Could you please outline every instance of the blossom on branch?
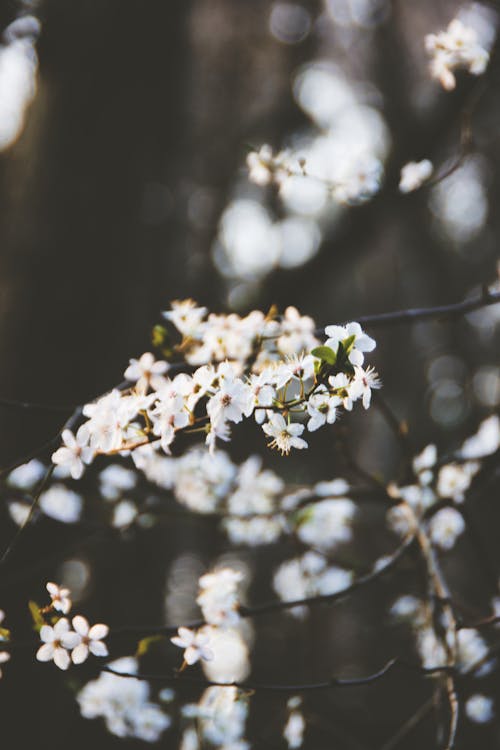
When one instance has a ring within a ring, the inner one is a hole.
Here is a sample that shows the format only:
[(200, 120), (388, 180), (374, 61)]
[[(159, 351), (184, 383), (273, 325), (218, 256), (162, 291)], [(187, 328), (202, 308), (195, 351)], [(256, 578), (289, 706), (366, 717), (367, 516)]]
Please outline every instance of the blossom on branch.
[(178, 632), (178, 636), (175, 636), (170, 639), (173, 644), (184, 649), (184, 662), (188, 665), (192, 665), (201, 659), (208, 661), (214, 659), (214, 654), (212, 650), (209, 646), (210, 638), (210, 630), (206, 626), (196, 631), (185, 627), (179, 627)]
[(81, 636), (77, 633), (71, 630), (69, 621), (65, 618), (60, 618), (54, 626), (47, 625), (43, 625), (40, 630), (40, 637), (43, 643), (38, 650), (36, 656), (37, 660), (44, 662), (53, 660), (56, 666), (63, 670), (67, 670), (71, 662), (69, 652), (79, 645), (81, 641)]
[(489, 52), (483, 47), (479, 41), (477, 33), (472, 27), (467, 26), (458, 19), (453, 19), (446, 29), (436, 34), (430, 34), (425, 37), (425, 47), (431, 58), (430, 70), (433, 77), (438, 79), (445, 90), (453, 90), (457, 84), (453, 71), (462, 68), (474, 75), (479, 75), (485, 72), (489, 59)]

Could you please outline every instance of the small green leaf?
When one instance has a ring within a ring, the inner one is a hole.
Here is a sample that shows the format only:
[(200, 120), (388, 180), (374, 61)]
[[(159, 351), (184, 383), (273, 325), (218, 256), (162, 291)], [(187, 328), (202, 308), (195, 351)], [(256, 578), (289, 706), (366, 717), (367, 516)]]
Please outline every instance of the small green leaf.
[(334, 351), (330, 347), (324, 346), (319, 346), (312, 350), (311, 354), (331, 366), (335, 365), (337, 357)]
[(135, 655), (136, 657), (140, 657), (145, 655), (149, 651), (151, 647), (160, 642), (165, 640), (165, 636), (161, 635), (156, 635), (142, 638), (138, 643)]
[(6, 641), (10, 640), (10, 630), (3, 628), (0, 627), (0, 641)]
[(41, 628), (45, 623), (44, 619), (39, 606), (35, 601), (29, 601), (29, 609), (32, 617), (34, 629), (35, 631), (39, 632)]
[(356, 337), (356, 335), (352, 335), (342, 341), (342, 343), (344, 350), (348, 353), (350, 352), (355, 341)]

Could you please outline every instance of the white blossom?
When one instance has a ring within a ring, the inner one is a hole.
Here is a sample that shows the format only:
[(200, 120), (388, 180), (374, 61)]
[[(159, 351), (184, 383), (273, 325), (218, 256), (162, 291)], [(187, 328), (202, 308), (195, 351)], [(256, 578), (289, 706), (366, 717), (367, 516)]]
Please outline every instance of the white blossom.
[(465, 523), (463, 517), (456, 509), (447, 507), (440, 510), (433, 516), (429, 524), (429, 534), (433, 543), (445, 550), (451, 549), (454, 545), (457, 539), (465, 530)]
[(418, 162), (410, 162), (404, 165), (401, 170), (401, 176), (399, 184), (399, 190), (403, 193), (408, 193), (417, 190), (431, 175), (433, 171), (433, 166), (431, 160), (425, 159)]
[(382, 386), (377, 374), (372, 367), (368, 367), (365, 371), (362, 367), (355, 365), (354, 369), (355, 373), (349, 389), (350, 397), (354, 400), (361, 398), (363, 406), (366, 410), (369, 408), (371, 401), (371, 393), (372, 389), (378, 389)]
[(337, 415), (337, 408), (341, 403), (341, 399), (337, 396), (333, 396), (326, 392), (316, 392), (308, 399), (307, 406), (307, 410), (310, 418), (307, 424), (308, 431), (314, 431), (318, 429), (326, 423), (331, 424), (335, 422)]
[(281, 414), (272, 414), (268, 422), (262, 425), (262, 429), (269, 437), (273, 438), (269, 445), (272, 448), (276, 447), (282, 454), (289, 454), (291, 448), (301, 449), (309, 447), (307, 442), (299, 437), (302, 433), (304, 429), (303, 425), (296, 423), (287, 424), (284, 418)]
[(463, 464), (450, 463), (442, 466), (438, 473), (437, 486), (437, 491), (439, 496), (445, 498), (450, 498), (457, 502), (463, 502), (465, 493), (469, 487), (473, 477), (479, 469), (479, 464), (476, 462), (467, 462)]
[(65, 618), (60, 618), (53, 627), (49, 625), (43, 625), (40, 630), (40, 637), (43, 643), (38, 650), (36, 656), (37, 660), (44, 662), (53, 660), (57, 667), (63, 670), (67, 670), (71, 662), (69, 652), (73, 649), (80, 643), (81, 639), (80, 635), (70, 629), (70, 622)]
[(45, 473), (46, 469), (42, 462), (37, 459), (33, 459), (28, 462), (17, 467), (9, 473), (7, 481), (11, 485), (24, 490), (30, 490), (41, 480)]
[(467, 699), (465, 706), (465, 711), (468, 718), (475, 723), (487, 723), (493, 720), (495, 715), (494, 708), (494, 703), (492, 698), (481, 694), (474, 694)]
[(102, 639), (106, 638), (109, 632), (108, 626), (103, 624), (96, 624), (90, 627), (88, 621), (82, 615), (78, 615), (72, 618), (72, 623), (74, 630), (80, 637), (80, 643), (73, 648), (71, 656), (73, 663), (79, 664), (85, 661), (90, 653), (96, 656), (104, 657), (108, 655), (108, 650)]
[(492, 454), (496, 452), (500, 445), (500, 420), (497, 415), (493, 415), (481, 423), (476, 434), (464, 441), (460, 453), (461, 457), (469, 459), (481, 458)]
[[(171, 725), (171, 719), (157, 705), (149, 701), (150, 688), (147, 682), (136, 679), (131, 679), (106, 672), (102, 672), (98, 678), (87, 683), (78, 693), (77, 698), (82, 716), (88, 719), (103, 717), (107, 728), (111, 733), (119, 737), (128, 737), (142, 739), (149, 742), (157, 742), (163, 731)], [(115, 671), (134, 675), (137, 671), (137, 661), (129, 656), (110, 662), (109, 667)]]
[(173, 324), (184, 336), (188, 337), (197, 335), (202, 320), (205, 316), (207, 312), (207, 307), (198, 307), (196, 303), (191, 299), (187, 299), (182, 301), (176, 300), (171, 303), (172, 310), (163, 313), (163, 316)]
[(214, 658), (214, 654), (212, 650), (208, 645), (210, 641), (210, 629), (205, 627), (195, 631), (185, 627), (178, 628), (178, 636), (175, 636), (170, 639), (173, 644), (184, 649), (184, 660), (186, 664), (191, 665), (202, 659), (208, 661)]
[(150, 388), (156, 391), (163, 387), (165, 380), (164, 376), (169, 368), (168, 362), (162, 361), (155, 361), (154, 354), (147, 352), (141, 356), (139, 360), (131, 359), (129, 365), (124, 374), (126, 380), (134, 382), (137, 391), (145, 393)]
[(200, 592), (196, 600), (202, 611), (204, 619), (208, 624), (217, 626), (226, 625), (233, 625), (239, 621), (239, 615), (237, 611), (238, 603), (238, 585), (243, 578), (242, 572), (229, 568), (222, 568), (204, 575), (199, 580)]
[(88, 426), (84, 424), (80, 427), (75, 436), (71, 431), (67, 429), (63, 430), (61, 437), (64, 445), (57, 450), (52, 455), (52, 462), (61, 469), (65, 474), (69, 474), (75, 480), (80, 479), (84, 471), (85, 465), (91, 463), (94, 456), (94, 451), (88, 446), (89, 438), (89, 433)]
[(300, 711), (294, 710), (289, 713), (288, 719), (283, 730), (283, 736), (287, 743), (290, 750), (294, 750), (302, 746), (304, 733), (306, 725), (303, 715)]
[(479, 75), (485, 72), (489, 58), (489, 53), (479, 42), (477, 32), (471, 27), (465, 25), (459, 19), (455, 19), (450, 22), (447, 29), (436, 34), (427, 35), (425, 39), (425, 47), (431, 58), (431, 75), (439, 80), (445, 90), (451, 90), (455, 88), (456, 82), (453, 71), (460, 68), (466, 68), (471, 74)]
[(39, 502), (40, 509), (47, 515), (63, 523), (75, 523), (80, 519), (83, 507), (83, 501), (81, 496), (61, 484), (54, 484), (47, 490), (40, 495)]
[(68, 588), (60, 587), (56, 584), (52, 582), (47, 582), (46, 588), (51, 598), (52, 607), (56, 610), (61, 612), (64, 614), (68, 614), (71, 609), (72, 603), (71, 598), (71, 593)]
[(352, 365), (363, 365), (365, 352), (370, 352), (375, 349), (376, 343), (371, 337), (364, 333), (358, 322), (353, 322), (344, 326), (332, 325), (325, 327), (325, 333), (328, 338), (324, 345), (330, 348), (336, 353), (338, 353), (339, 344), (344, 342), (347, 338), (354, 337), (354, 340), (349, 349), (348, 358)]

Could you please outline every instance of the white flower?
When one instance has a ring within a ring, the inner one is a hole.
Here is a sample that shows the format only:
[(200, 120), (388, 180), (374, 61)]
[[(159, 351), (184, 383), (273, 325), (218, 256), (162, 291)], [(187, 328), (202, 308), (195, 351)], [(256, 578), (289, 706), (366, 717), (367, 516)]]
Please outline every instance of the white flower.
[(265, 186), (274, 181), (281, 183), (290, 173), (290, 168), (287, 163), (290, 155), (284, 151), (274, 156), (272, 149), (269, 145), (263, 144), (258, 152), (252, 151), (248, 154), (246, 160), (249, 171), (249, 180), (260, 186)]
[(462, 457), (471, 459), (480, 458), (490, 455), (496, 452), (500, 445), (500, 420), (497, 415), (493, 415), (482, 422), (480, 425), (477, 433), (464, 441), (460, 452)]
[(458, 19), (453, 19), (447, 29), (437, 34), (426, 35), (425, 42), (426, 50), (431, 56), (431, 75), (439, 80), (445, 90), (451, 90), (455, 88), (456, 82), (455, 77), (452, 71), (458, 68), (464, 68), (474, 75), (480, 75), (485, 71), (489, 58), (489, 53), (479, 42), (476, 30), (464, 24)]
[(44, 644), (38, 650), (36, 656), (37, 660), (44, 662), (53, 660), (57, 667), (63, 670), (68, 669), (71, 661), (68, 651), (73, 649), (79, 644), (81, 639), (79, 634), (70, 630), (70, 622), (65, 618), (61, 618), (53, 627), (48, 625), (42, 625), (40, 632), (40, 637)]
[(224, 424), (227, 421), (238, 423), (242, 420), (243, 416), (249, 416), (253, 409), (254, 398), (251, 388), (239, 379), (229, 380), (223, 378), (219, 388), (214, 396), (209, 399), (207, 406), (207, 412), (211, 420), (211, 424), (217, 428)]
[(400, 192), (405, 193), (411, 192), (418, 189), (431, 175), (433, 171), (433, 166), (431, 160), (425, 159), (419, 162), (410, 162), (404, 165), (401, 170), (401, 176), (399, 186)]
[(309, 399), (307, 403), (307, 410), (310, 418), (307, 424), (307, 429), (311, 432), (318, 429), (328, 422), (328, 424), (333, 424), (337, 417), (337, 408), (342, 402), (338, 396), (331, 396), (327, 391), (314, 393)]
[(314, 374), (315, 359), (311, 354), (303, 356), (291, 355), (288, 357), (286, 362), (281, 364), (274, 372), (274, 382), (277, 388), (283, 388), (290, 380), (294, 380), (300, 382), (313, 378)]
[(493, 698), (480, 694), (474, 694), (468, 698), (465, 707), (467, 717), (472, 721), (476, 723), (488, 723), (495, 717)]
[[(458, 656), (459, 666), (462, 671), (466, 671), (487, 657), (489, 650), (486, 643), (480, 634), (476, 629), (468, 628), (463, 628), (458, 631)], [(481, 670), (476, 673), (478, 676), (487, 674), (490, 670), (490, 663), (487, 663), (482, 666)]]
[(241, 572), (228, 568), (223, 568), (210, 573), (206, 574), (199, 579), (200, 592), (196, 601), (201, 608), (205, 621), (211, 625), (233, 625), (239, 621), (239, 615), (237, 611), (238, 601), (237, 588), (243, 577)]
[(324, 345), (330, 348), (336, 353), (338, 353), (339, 344), (344, 342), (347, 339), (353, 336), (354, 340), (351, 347), (348, 358), (352, 365), (362, 365), (364, 360), (363, 352), (370, 352), (374, 350), (376, 345), (376, 341), (363, 332), (361, 326), (356, 322), (352, 322), (344, 326), (332, 325), (325, 327), (325, 333), (328, 338)]
[(443, 549), (448, 550), (453, 547), (457, 539), (465, 530), (465, 523), (461, 514), (453, 508), (443, 508), (436, 513), (432, 518), (429, 524), (429, 530), (431, 541), (435, 544)]
[(453, 463), (442, 466), (438, 474), (437, 487), (438, 496), (445, 498), (451, 498), (457, 502), (463, 502), (466, 491), (469, 487), (473, 477), (479, 469), (479, 464), (476, 462), (467, 462), (461, 465)]
[(287, 424), (285, 420), (281, 414), (273, 414), (270, 418), (268, 422), (262, 425), (262, 429), (268, 436), (274, 439), (268, 444), (272, 448), (276, 447), (282, 454), (289, 454), (291, 448), (301, 449), (309, 447), (307, 442), (299, 437), (302, 433), (304, 429), (303, 425), (295, 423)]
[(54, 484), (40, 496), (39, 503), (40, 509), (47, 515), (63, 523), (74, 523), (79, 520), (82, 512), (83, 504), (81, 496), (65, 487), (64, 485)]
[(138, 514), (138, 510), (134, 502), (130, 500), (124, 499), (117, 503), (113, 510), (112, 523), (113, 527), (120, 529), (123, 529), (129, 526), (136, 518)]
[(156, 361), (152, 353), (147, 352), (142, 355), (139, 360), (131, 359), (129, 365), (124, 374), (125, 379), (134, 382), (137, 391), (145, 393), (149, 387), (156, 391), (160, 389), (165, 383), (165, 378), (163, 377), (169, 368), (168, 362), (162, 361)]
[(361, 398), (363, 406), (366, 410), (369, 408), (371, 401), (371, 393), (372, 389), (378, 389), (382, 386), (377, 374), (372, 367), (368, 367), (365, 371), (362, 367), (355, 365), (354, 369), (355, 373), (354, 377), (350, 384), (349, 392), (352, 399), (355, 400)]
[(304, 731), (306, 726), (304, 718), (301, 712), (294, 710), (290, 714), (283, 730), (283, 736), (287, 743), (290, 750), (294, 750), (301, 747), (303, 740)]
[(89, 652), (97, 656), (104, 657), (108, 655), (108, 650), (106, 646), (102, 641), (109, 634), (109, 629), (107, 625), (101, 624), (96, 624), (90, 627), (88, 621), (82, 615), (78, 615), (72, 618), (72, 624), (75, 631), (80, 637), (81, 641), (72, 650), (71, 658), (74, 664), (79, 664), (83, 662), (88, 658)]
[(353, 501), (347, 498), (338, 498), (334, 499), (326, 499), (308, 506), (300, 513), (297, 534), (301, 541), (322, 550), (328, 550), (339, 543), (351, 541), (352, 535), (352, 523), (356, 514), (356, 506)]
[(45, 466), (38, 459), (33, 459), (28, 462), (17, 467), (13, 471), (9, 473), (7, 480), (9, 484), (24, 490), (31, 490), (42, 478), (46, 471)]
[(338, 373), (337, 375), (329, 377), (328, 381), (331, 389), (335, 391), (337, 396), (340, 398), (343, 408), (347, 411), (351, 411), (353, 407), (353, 401), (355, 400), (351, 392), (351, 381), (345, 373)]
[(89, 438), (89, 432), (88, 427), (85, 423), (79, 429), (76, 436), (68, 429), (63, 431), (61, 437), (64, 445), (52, 454), (52, 462), (69, 474), (74, 479), (80, 479), (84, 471), (84, 464), (91, 464), (94, 454), (93, 450), (88, 446)]
[(52, 607), (56, 610), (61, 612), (64, 614), (68, 614), (71, 608), (72, 604), (70, 596), (71, 592), (68, 588), (59, 587), (58, 585), (52, 582), (47, 582), (46, 587), (52, 601)]
[[(82, 716), (89, 719), (103, 717), (107, 728), (111, 733), (119, 737), (135, 737), (151, 742), (156, 742), (164, 730), (171, 724), (171, 720), (156, 704), (149, 702), (150, 689), (147, 682), (136, 679), (130, 679), (103, 671), (98, 678), (87, 683), (78, 693), (77, 698)], [(136, 658), (124, 657), (108, 664), (114, 671), (136, 675), (138, 666)]]
[(181, 300), (183, 301), (176, 300), (171, 303), (172, 310), (163, 313), (163, 317), (172, 322), (179, 332), (188, 337), (196, 337), (201, 329), (201, 322), (207, 312), (207, 307), (197, 307), (196, 303), (191, 299)]
[(131, 490), (135, 487), (137, 480), (137, 473), (118, 464), (111, 464), (101, 471), (99, 475), (100, 493), (107, 500), (117, 500), (121, 495), (123, 491)]
[(432, 668), (437, 666), (441, 666), (446, 663), (446, 651), (444, 645), (438, 638), (432, 627), (419, 628), (417, 635), (417, 646), (424, 668)]
[(400, 621), (408, 621), (416, 625), (423, 625), (426, 616), (424, 602), (416, 597), (408, 594), (399, 597), (393, 604), (390, 609), (391, 616)]
[(195, 631), (185, 627), (178, 628), (178, 636), (175, 636), (170, 639), (173, 644), (184, 649), (184, 660), (188, 665), (192, 665), (201, 659), (208, 661), (214, 659), (214, 654), (212, 650), (208, 645), (210, 641), (210, 633), (209, 629), (205, 627)]
[(435, 465), (437, 458), (437, 447), (433, 444), (427, 445), (421, 453), (414, 457), (412, 465), (414, 473), (419, 474), (430, 469)]

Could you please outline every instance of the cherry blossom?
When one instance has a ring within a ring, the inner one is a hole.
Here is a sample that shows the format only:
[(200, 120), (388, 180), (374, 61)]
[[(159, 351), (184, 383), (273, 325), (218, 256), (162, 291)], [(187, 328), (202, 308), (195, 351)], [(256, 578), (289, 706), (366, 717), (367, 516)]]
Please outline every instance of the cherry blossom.
[(175, 636), (170, 639), (173, 644), (184, 649), (184, 660), (187, 665), (191, 665), (202, 659), (208, 661), (214, 659), (214, 654), (212, 650), (208, 645), (210, 641), (210, 633), (209, 629), (205, 627), (195, 631), (185, 627), (178, 628), (178, 636)]
[(135, 383), (136, 391), (145, 393), (148, 389), (158, 390), (163, 387), (165, 381), (164, 376), (169, 368), (168, 362), (163, 361), (156, 361), (152, 353), (146, 352), (141, 356), (139, 360), (131, 359), (129, 365), (124, 374), (126, 379)]
[(56, 584), (52, 582), (47, 582), (46, 587), (52, 601), (52, 607), (56, 610), (61, 612), (64, 614), (68, 614), (71, 609), (72, 603), (70, 596), (72, 594), (68, 588), (60, 587)]
[(44, 662), (53, 660), (56, 666), (63, 670), (67, 670), (71, 662), (69, 651), (75, 648), (81, 641), (81, 637), (78, 633), (71, 631), (69, 621), (65, 618), (60, 618), (54, 626), (47, 625), (43, 625), (40, 630), (40, 637), (44, 644), (38, 650), (36, 656), (37, 660)]
[(72, 624), (75, 632), (79, 635), (81, 640), (73, 649), (71, 654), (71, 658), (74, 664), (80, 664), (88, 658), (89, 652), (97, 656), (103, 657), (108, 655), (108, 650), (102, 639), (106, 638), (109, 632), (108, 626), (103, 624), (96, 624), (90, 627), (88, 621), (82, 615), (78, 615), (72, 618)]
[(52, 462), (64, 471), (67, 471), (74, 480), (81, 478), (86, 464), (90, 464), (94, 456), (94, 451), (88, 446), (89, 434), (88, 426), (84, 424), (79, 429), (75, 436), (71, 431), (67, 429), (63, 430), (61, 437), (64, 445), (52, 454)]
[(297, 423), (287, 423), (281, 414), (274, 414), (270, 417), (268, 422), (262, 425), (262, 429), (268, 436), (273, 438), (269, 445), (272, 448), (276, 448), (283, 454), (288, 454), (292, 448), (303, 449), (308, 447), (307, 442), (299, 437), (304, 430), (304, 426)]

